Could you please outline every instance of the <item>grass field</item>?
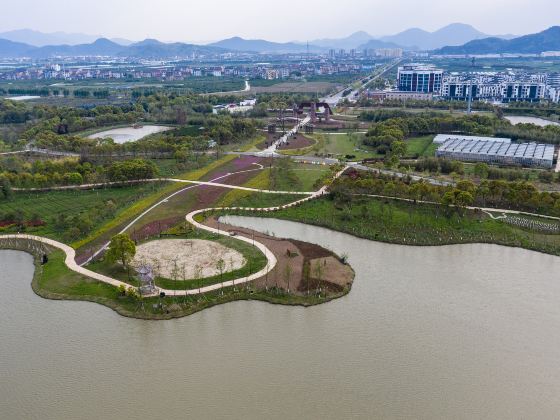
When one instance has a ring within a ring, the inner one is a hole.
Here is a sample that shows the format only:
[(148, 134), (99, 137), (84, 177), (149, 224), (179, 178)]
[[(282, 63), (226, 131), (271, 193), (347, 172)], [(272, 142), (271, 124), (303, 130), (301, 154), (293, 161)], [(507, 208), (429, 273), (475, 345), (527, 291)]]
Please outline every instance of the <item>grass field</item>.
[[(303, 197), (299, 195), (281, 194), (275, 194), (255, 192), (239, 190), (233, 190), (225, 194), (221, 200), (215, 205), (218, 207), (243, 207), (258, 208), (280, 206), (297, 200)], [(266, 190), (271, 189), (270, 169), (261, 170), (255, 177), (242, 185), (246, 187)], [(304, 184), (299, 184), (297, 186), (292, 185), (290, 189), (288, 186), (282, 185), (275, 189), (279, 191), (312, 191), (297, 187)], [(286, 187), (287, 189), (281, 188)]]
[(282, 191), (298, 191), (311, 192), (317, 190), (315, 183), (325, 175), (331, 172), (328, 166), (305, 164), (294, 165), (294, 166), (291, 170), (298, 180), (296, 184), (292, 183), (288, 178), (280, 176), (276, 182), (276, 189)]
[(363, 136), (362, 134), (354, 133), (346, 133), (342, 134), (316, 134), (313, 136), (319, 143), (306, 155), (313, 155), (317, 154), (322, 155), (331, 155), (336, 157), (355, 156), (353, 159), (359, 160), (368, 158), (381, 157), (366, 146), (362, 144)]
[(250, 94), (268, 93), (313, 93), (324, 94), (336, 88), (338, 84), (327, 82), (317, 81), (313, 82), (285, 82), (276, 84), (269, 86), (261, 86), (251, 87)]
[(419, 157), (426, 156), (435, 156), (435, 152), (437, 148), (437, 145), (433, 143), (434, 137), (430, 135), (428, 136), (419, 137), (407, 139), (405, 142), (407, 146), (407, 152), (406, 157), (413, 158), (419, 156)]

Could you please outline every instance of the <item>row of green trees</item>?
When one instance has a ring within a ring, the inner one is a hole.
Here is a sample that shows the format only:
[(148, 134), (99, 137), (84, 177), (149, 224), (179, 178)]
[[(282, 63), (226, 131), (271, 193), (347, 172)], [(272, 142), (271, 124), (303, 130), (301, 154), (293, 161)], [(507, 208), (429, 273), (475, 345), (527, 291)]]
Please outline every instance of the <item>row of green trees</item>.
[(359, 118), (364, 121), (370, 121), (374, 123), (366, 137), (367, 142), (385, 144), (392, 139), (382, 138), (387, 134), (399, 140), (410, 137), (432, 134), (453, 133), (458, 133), (476, 135), (506, 137), (516, 140), (534, 141), (545, 143), (560, 144), (560, 127), (552, 125), (542, 127), (532, 124), (524, 124), (512, 125), (508, 120), (491, 115), (483, 115), (479, 114), (458, 116), (444, 114), (435, 112), (411, 113), (398, 109), (396, 110), (384, 110), (364, 111)]
[(334, 197), (343, 200), (351, 200), (354, 194), (370, 194), (411, 199), (421, 201), (428, 201), (461, 207), (472, 205), (532, 212), (549, 215), (560, 216), (560, 193), (541, 192), (531, 183), (524, 181), (509, 182), (502, 180), (484, 180), (478, 186), (467, 180), (460, 181), (454, 186), (447, 186), (433, 185), (423, 181), (415, 182), (408, 177), (402, 178), (375, 173), (365, 173), (359, 172), (350, 177), (342, 177), (335, 181), (331, 187), (331, 191)]
[(8, 160), (0, 163), (0, 184), (9, 188), (13, 187), (22, 188), (43, 188), (56, 186), (77, 185), (94, 183), (115, 182), (155, 178), (159, 173), (153, 162), (141, 159), (134, 159), (123, 161), (119, 161), (98, 165), (73, 159), (51, 160), (40, 160), (30, 163), (18, 158), (11, 158)]

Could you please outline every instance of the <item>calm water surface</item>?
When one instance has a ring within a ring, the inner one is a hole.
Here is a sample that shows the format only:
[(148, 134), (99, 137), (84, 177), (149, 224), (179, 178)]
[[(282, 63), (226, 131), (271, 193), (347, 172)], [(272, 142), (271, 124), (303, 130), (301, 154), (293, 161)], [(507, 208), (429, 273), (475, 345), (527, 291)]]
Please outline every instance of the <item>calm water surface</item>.
[(326, 305), (308, 309), (276, 306), (255, 302), (240, 302), (218, 307), (179, 320), (154, 322), (123, 318), (105, 307), (90, 303), (46, 301), (34, 295), (29, 286), (33, 274), (32, 258), (22, 252), (0, 251), (0, 419), (89, 419), (218, 418), (269, 419), (319, 418), (323, 419), (374, 418), (472, 419), (557, 418), (560, 408), (560, 258), (517, 249), (486, 245), (474, 245), (432, 248), (403, 247), (369, 242), (319, 228), (272, 220), (232, 217), (229, 222), (325, 245), (339, 253), (348, 253), (357, 275), (351, 295)]
[(99, 139), (112, 138), (116, 144), (120, 144), (137, 141), (150, 135), (170, 130), (171, 127), (147, 125), (138, 128), (128, 127), (118, 128), (97, 133), (88, 136), (89, 139)]

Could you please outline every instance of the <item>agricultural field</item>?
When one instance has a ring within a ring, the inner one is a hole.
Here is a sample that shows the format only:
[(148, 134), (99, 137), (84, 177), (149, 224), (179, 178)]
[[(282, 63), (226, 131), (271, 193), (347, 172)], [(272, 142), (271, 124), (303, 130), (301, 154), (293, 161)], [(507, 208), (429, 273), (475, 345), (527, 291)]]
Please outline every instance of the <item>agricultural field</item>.
[(125, 209), (141, 199), (155, 192), (161, 186), (157, 182), (151, 184), (92, 190), (56, 191), (31, 193), (23, 192), (14, 192), (10, 199), (0, 200), (0, 214), (4, 220), (2, 230), (7, 231), (21, 230), (21, 226), (12, 226), (24, 223), (28, 225), (25, 229), (26, 232), (68, 242), (76, 238), (68, 233), (72, 226), (66, 226), (60, 221), (61, 217), (70, 218), (74, 217), (77, 224), (83, 224), (84, 231), (79, 233), (86, 234), (92, 232), (104, 222), (120, 215)]

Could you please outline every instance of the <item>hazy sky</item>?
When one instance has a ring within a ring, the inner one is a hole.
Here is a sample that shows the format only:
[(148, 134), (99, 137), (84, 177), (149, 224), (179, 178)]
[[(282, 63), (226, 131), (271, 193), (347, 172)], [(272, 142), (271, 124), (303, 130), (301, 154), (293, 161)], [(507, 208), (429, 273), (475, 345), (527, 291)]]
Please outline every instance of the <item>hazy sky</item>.
[(419, 27), (432, 31), (452, 22), (468, 23), (488, 34), (523, 34), (537, 32), (547, 27), (560, 24), (560, 0), (363, 0), (242, 0), (59, 0), (55, 2), (43, 0), (0, 0), (1, 11), (0, 32), (15, 29), (29, 28), (49, 32), (60, 31), (99, 34), (109, 37), (121, 37), (136, 40), (155, 38), (166, 41), (210, 41), (238, 35), (247, 38), (264, 38), (275, 41), (308, 40), (319, 38), (345, 36), (358, 30), (364, 30), (373, 35), (393, 34), (409, 27)]

